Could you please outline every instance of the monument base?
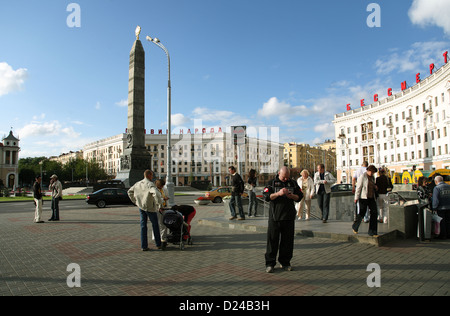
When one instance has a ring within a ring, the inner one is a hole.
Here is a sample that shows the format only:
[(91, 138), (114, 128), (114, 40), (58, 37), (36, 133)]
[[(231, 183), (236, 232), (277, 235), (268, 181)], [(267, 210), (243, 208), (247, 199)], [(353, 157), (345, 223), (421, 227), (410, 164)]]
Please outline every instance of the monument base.
[(133, 186), (137, 182), (144, 178), (144, 170), (150, 169), (151, 163), (151, 156), (148, 152), (144, 152), (139, 154), (134, 154), (127, 153), (128, 149), (127, 149), (124, 154), (121, 158), (120, 164), (121, 168), (117, 175), (116, 180), (120, 180), (125, 184), (125, 188), (129, 188)]

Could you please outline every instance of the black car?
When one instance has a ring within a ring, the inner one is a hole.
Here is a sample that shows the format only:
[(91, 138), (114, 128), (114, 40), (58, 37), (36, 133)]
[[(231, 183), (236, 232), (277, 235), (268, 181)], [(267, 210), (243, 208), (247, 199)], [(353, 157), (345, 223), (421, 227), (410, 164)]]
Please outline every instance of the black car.
[(352, 184), (346, 183), (345, 184), (341, 183), (342, 184), (335, 184), (332, 186), (331, 187), (331, 192), (345, 192), (352, 191)]
[(115, 205), (120, 204), (124, 205), (133, 204), (130, 199), (125, 189), (117, 188), (105, 188), (97, 191), (91, 194), (87, 195), (86, 199), (86, 203), (91, 204), (95, 204), (98, 208), (103, 208), (107, 205)]

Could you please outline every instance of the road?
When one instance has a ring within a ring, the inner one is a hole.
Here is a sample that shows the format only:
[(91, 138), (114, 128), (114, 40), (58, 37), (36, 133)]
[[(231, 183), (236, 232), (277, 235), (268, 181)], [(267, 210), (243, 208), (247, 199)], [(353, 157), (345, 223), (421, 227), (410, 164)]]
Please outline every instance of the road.
[[(34, 213), (35, 207), (33, 201), (22, 201), (18, 202), (4, 202), (0, 203), (0, 214), (15, 213), (25, 213), (27, 212)], [(70, 200), (69, 199), (60, 201), (59, 208), (60, 206), (60, 212), (64, 212), (66, 210), (77, 210), (96, 211), (101, 210), (94, 205), (87, 204), (84, 199), (82, 200)], [(192, 204), (192, 196), (176, 196), (176, 204), (185, 204), (187, 203)], [(51, 201), (44, 201), (43, 210), (44, 214), (51, 211)], [(115, 205), (107, 206), (106, 209), (111, 209), (128, 207), (130, 206)]]

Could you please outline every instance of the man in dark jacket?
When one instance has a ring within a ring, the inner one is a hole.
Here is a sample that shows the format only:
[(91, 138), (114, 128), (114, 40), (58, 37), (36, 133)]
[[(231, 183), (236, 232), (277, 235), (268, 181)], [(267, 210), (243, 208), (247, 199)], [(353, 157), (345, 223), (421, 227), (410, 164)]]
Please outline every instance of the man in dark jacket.
[(45, 222), (41, 220), (42, 212), (42, 208), (43, 202), (41, 190), (41, 179), (40, 175), (38, 175), (35, 182), (33, 186), (33, 195), (36, 207), (35, 210), (35, 217), (34, 222), (37, 223), (42, 223)]
[(286, 167), (282, 167), (274, 180), (264, 190), (264, 197), (266, 202), (270, 202), (267, 239), (267, 247), (265, 256), (266, 266), (266, 272), (271, 273), (274, 271), (274, 267), (276, 263), (276, 257), (279, 249), (278, 260), (281, 268), (287, 271), (291, 270), (290, 260), (292, 260), (294, 243), (295, 219), (296, 215), (295, 202), (301, 201), (303, 195), (296, 181), (290, 179), (290, 170)]
[(231, 215), (230, 220), (236, 219), (235, 203), (238, 208), (240, 217), (238, 220), (244, 220), (245, 217), (242, 205), (241, 195), (244, 191), (244, 183), (240, 175), (236, 171), (235, 166), (230, 166), (229, 171), (231, 175), (231, 180), (232, 190), (230, 202), (230, 209)]
[(435, 183), (436, 185), (433, 190), (432, 203), (432, 207), (442, 219), (440, 223), (440, 233), (439, 238), (443, 239), (450, 238), (450, 185), (446, 184), (443, 180), (443, 176), (435, 176)]

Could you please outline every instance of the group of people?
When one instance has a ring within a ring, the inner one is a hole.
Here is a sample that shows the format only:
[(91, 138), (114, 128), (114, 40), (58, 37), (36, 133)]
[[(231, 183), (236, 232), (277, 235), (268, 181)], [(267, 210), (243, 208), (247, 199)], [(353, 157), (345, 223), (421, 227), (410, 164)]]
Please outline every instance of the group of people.
[[(237, 172), (235, 166), (231, 166), (228, 168), (231, 178), (231, 185), (232, 189), (230, 203), (230, 209), (231, 215), (230, 220), (237, 219), (236, 208), (237, 207), (239, 212), (239, 216), (238, 220), (245, 220), (245, 216), (243, 208), (242, 203), (241, 195), (243, 194), (245, 189), (248, 191), (249, 200), (248, 211), (248, 217), (257, 217), (257, 202), (255, 188), (257, 184), (256, 170), (252, 169), (249, 171), (247, 183), (244, 183), (243, 179)], [(253, 209), (253, 215), (251, 214)]]
[[(51, 205), (52, 215), (48, 221), (60, 221), (59, 212), (59, 201), (62, 199), (63, 193), (62, 185), (58, 178), (56, 174), (53, 174), (50, 179), (50, 183), (49, 188), (51, 192), (51, 198), (52, 196)], [(33, 195), (35, 206), (35, 214), (34, 223), (45, 223), (42, 219), (43, 203), (43, 194), (41, 185), (42, 179), (39, 174), (35, 179), (33, 187)]]
[[(387, 223), (387, 209), (388, 205), (387, 196), (388, 191), (392, 190), (393, 186), (384, 169), (382, 168), (378, 169), (373, 165), (368, 166), (368, 162), (364, 161), (360, 169), (355, 172), (352, 179), (352, 191), (355, 195), (355, 219), (352, 227), (353, 233), (357, 234), (362, 221), (370, 223), (369, 224), (368, 232), (369, 236), (378, 236), (378, 222), (383, 223)], [(376, 173), (378, 173), (378, 177), (374, 178)]]
[[(140, 214), (141, 240), (141, 247), (142, 251), (149, 251), (148, 242), (148, 231), (147, 222), (150, 220), (152, 227), (155, 244), (158, 249), (164, 250), (167, 245), (168, 230), (163, 221), (163, 214), (165, 209), (169, 207), (168, 202), (169, 198), (164, 179), (160, 179), (153, 182), (153, 172), (150, 170), (145, 170), (143, 180), (136, 182), (128, 191), (128, 195), (130, 199), (139, 209)], [(179, 212), (183, 215), (187, 228), (188, 234), (190, 231), (190, 221), (195, 215), (195, 210), (192, 206), (184, 205), (173, 205), (172, 209)]]
[[(306, 169), (301, 172), (301, 177), (298, 178), (297, 183), (303, 194), (301, 201), (295, 203), (298, 219), (302, 219), (303, 209), (304, 207), (307, 221), (310, 217), (311, 199), (317, 194), (318, 204), (322, 214), (322, 219), (325, 224), (328, 219), (331, 191), (331, 187), (336, 181), (333, 175), (326, 170), (324, 164), (319, 164), (313, 180), (309, 177), (309, 173)], [(232, 191), (230, 203), (230, 209), (231, 215), (230, 220), (238, 219), (239, 220), (245, 220), (245, 216), (242, 204), (241, 194), (247, 189), (249, 199), (248, 211), (247, 213), (249, 217), (256, 217), (258, 204), (256, 196), (255, 188), (257, 184), (256, 170), (252, 169), (249, 171), (247, 183), (245, 183), (240, 175), (236, 171), (235, 166), (230, 166), (229, 170), (231, 177), (231, 183)], [(238, 207), (239, 215), (237, 219), (236, 208)]]
[(336, 183), (336, 179), (332, 174), (325, 170), (325, 166), (322, 164), (317, 165), (317, 171), (314, 175), (314, 180), (309, 175), (309, 171), (305, 169), (301, 171), (301, 176), (297, 179), (297, 183), (303, 193), (303, 197), (299, 203), (296, 203), (297, 216), (298, 220), (302, 220), (303, 216), (303, 210), (305, 207), (305, 219), (309, 221), (310, 215), (312, 197), (317, 196), (318, 205), (321, 211), (323, 224), (328, 221), (331, 192), (331, 186)]
[[(266, 272), (270, 273), (274, 272), (277, 256), (280, 264), (280, 268), (286, 271), (291, 271), (291, 261), (293, 254), (295, 222), (297, 211), (301, 219), (303, 206), (306, 206), (306, 215), (309, 219), (311, 200), (313, 196), (317, 195), (319, 206), (322, 212), (322, 219), (325, 224), (328, 220), (331, 190), (331, 187), (336, 181), (333, 175), (325, 170), (324, 164), (319, 164), (313, 180), (309, 177), (308, 171), (303, 170), (299, 179), (295, 181), (290, 178), (290, 169), (284, 166), (279, 171), (275, 178), (264, 188), (263, 193), (265, 201), (269, 203), (269, 211), (266, 252), (265, 254)], [(239, 210), (240, 220), (245, 219), (241, 201), (241, 195), (246, 187), (249, 192), (249, 204), (248, 215), (251, 216), (253, 206), (255, 217), (257, 208), (255, 191), (256, 183), (256, 173), (254, 169), (250, 171), (247, 184), (245, 184), (241, 177), (236, 171), (235, 166), (230, 166), (229, 171), (231, 175), (232, 195), (230, 202), (231, 220), (236, 219), (236, 205)]]
[(420, 177), (418, 180), (417, 194), (418, 192), (419, 201), (430, 209), (437, 213), (440, 218), (442, 218), (440, 222), (438, 238), (443, 239), (450, 238), (450, 185), (445, 183), (441, 174), (435, 174), (434, 179), (429, 184), (426, 177)]

